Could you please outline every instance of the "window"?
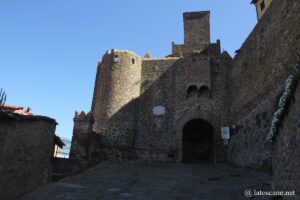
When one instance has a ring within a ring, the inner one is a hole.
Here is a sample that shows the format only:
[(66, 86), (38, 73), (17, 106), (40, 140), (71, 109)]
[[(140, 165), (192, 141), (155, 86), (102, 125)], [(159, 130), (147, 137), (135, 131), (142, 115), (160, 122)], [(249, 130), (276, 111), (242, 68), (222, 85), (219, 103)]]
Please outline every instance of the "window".
[(201, 86), (198, 92), (198, 97), (209, 97), (210, 95), (210, 91), (208, 87), (206, 86)]
[(197, 86), (193, 85), (192, 85), (190, 86), (189, 86), (187, 90), (187, 94), (186, 98), (196, 97), (197, 95), (197, 89), (198, 91)]
[(262, 11), (263, 11), (265, 7), (265, 3), (264, 0), (260, 3), (261, 12)]
[(114, 58), (114, 62), (120, 62), (120, 59), (117, 54), (116, 56), (115, 54)]
[(136, 59), (132, 58), (131, 63), (134, 64), (135, 64), (135, 60)]

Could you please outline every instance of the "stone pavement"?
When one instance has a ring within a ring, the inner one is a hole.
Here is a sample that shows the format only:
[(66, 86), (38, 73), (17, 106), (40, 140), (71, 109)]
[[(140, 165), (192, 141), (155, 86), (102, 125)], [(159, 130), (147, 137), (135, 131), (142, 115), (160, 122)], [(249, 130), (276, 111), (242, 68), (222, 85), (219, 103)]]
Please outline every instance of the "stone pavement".
[(244, 193), (245, 189), (270, 190), (270, 175), (264, 173), (223, 164), (184, 164), (162, 163), (151, 163), (136, 161), (117, 162), (105, 161), (97, 166), (79, 175), (63, 179), (58, 182), (43, 186), (20, 199), (23, 200), (128, 200), (201, 200), (220, 200), (253, 199), (269, 199), (267, 198), (245, 198)]

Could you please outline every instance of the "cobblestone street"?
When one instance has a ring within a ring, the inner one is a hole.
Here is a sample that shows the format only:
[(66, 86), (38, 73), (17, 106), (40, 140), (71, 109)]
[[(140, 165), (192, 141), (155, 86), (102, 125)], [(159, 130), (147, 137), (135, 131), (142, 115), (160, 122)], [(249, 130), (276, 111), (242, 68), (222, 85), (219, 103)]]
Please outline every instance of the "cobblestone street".
[(44, 186), (20, 199), (23, 200), (117, 200), (130, 199), (134, 200), (138, 199), (147, 200), (201, 200), (214, 200), (259, 199), (269, 199), (267, 198), (245, 198), (244, 193), (245, 189), (270, 190), (270, 175), (252, 170), (221, 164), (216, 165), (210, 164), (182, 164), (160, 163), (132, 162), (112, 162), (106, 161), (80, 175), (66, 178), (58, 182)]

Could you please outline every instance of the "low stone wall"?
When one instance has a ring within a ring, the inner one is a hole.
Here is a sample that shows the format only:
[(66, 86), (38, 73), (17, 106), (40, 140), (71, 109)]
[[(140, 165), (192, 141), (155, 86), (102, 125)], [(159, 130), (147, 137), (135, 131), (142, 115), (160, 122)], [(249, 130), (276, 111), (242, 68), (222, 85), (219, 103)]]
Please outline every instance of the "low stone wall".
[(274, 185), (276, 190), (284, 190), (288, 191), (295, 190), (297, 195), (300, 195), (300, 172), (299, 168), (300, 164), (300, 85), (299, 83), (295, 95), (295, 100), (290, 107), (289, 112), (283, 122), (283, 125), (277, 136), (273, 142), (273, 147), (272, 160), (274, 179)]
[(53, 154), (54, 140), (54, 136), (56, 125), (55, 120), (46, 117), (32, 116), (22, 116), (10, 113), (0, 113), (0, 191), (0, 200), (14, 200), (26, 193), (31, 191), (48, 181), (50, 177), (49, 176), (51, 172), (51, 159)]

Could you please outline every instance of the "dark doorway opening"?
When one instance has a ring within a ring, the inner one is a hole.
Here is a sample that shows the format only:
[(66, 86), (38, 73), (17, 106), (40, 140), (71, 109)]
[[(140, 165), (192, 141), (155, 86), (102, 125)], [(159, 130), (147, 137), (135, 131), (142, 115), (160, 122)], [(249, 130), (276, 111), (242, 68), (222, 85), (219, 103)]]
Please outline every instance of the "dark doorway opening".
[(208, 122), (204, 120), (200, 119), (195, 119), (186, 123), (186, 124), (183, 129), (182, 148), (182, 161), (185, 163), (189, 163), (208, 162), (212, 160), (213, 152), (213, 129), (212, 125)]

